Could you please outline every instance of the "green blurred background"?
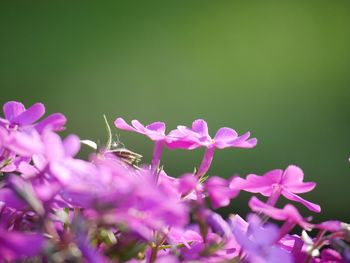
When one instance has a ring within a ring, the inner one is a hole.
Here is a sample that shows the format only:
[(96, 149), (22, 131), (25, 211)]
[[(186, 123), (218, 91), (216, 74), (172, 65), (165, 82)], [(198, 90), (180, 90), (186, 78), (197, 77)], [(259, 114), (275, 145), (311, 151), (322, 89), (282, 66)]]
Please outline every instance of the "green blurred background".
[[(322, 205), (323, 213), (317, 219), (338, 218), (349, 221), (350, 164), (347, 160), (350, 155), (350, 50), (350, 1), (328, 1), (146, 1), (104, 2), (52, 1), (46, 2), (24, 1), (3, 1), (0, 5), (0, 74), (1, 104), (8, 100), (20, 100), (28, 106), (37, 101), (45, 103), (48, 112), (63, 112), (69, 119), (67, 133), (77, 133), (82, 137), (103, 142), (106, 137), (102, 114), (106, 114), (111, 122), (118, 116), (147, 123), (159, 120), (165, 121), (170, 130), (179, 124), (190, 125), (195, 118), (204, 118), (208, 122), (212, 134), (221, 126), (233, 127), (240, 133), (250, 130), (259, 141), (258, 146), (251, 150), (227, 149), (217, 153), (210, 173), (228, 177), (234, 174), (262, 173), (275, 168), (284, 168), (289, 164), (296, 164), (304, 169), (307, 181), (318, 181), (318, 188), (304, 197)], [(168, 173), (177, 176), (191, 169), (200, 162), (202, 150), (188, 152), (182, 151), (166, 151), (163, 162)], [(152, 143), (142, 136), (115, 131), (126, 147), (139, 152), (149, 161)], [(232, 204), (231, 211), (245, 211), (247, 196), (243, 194)]]

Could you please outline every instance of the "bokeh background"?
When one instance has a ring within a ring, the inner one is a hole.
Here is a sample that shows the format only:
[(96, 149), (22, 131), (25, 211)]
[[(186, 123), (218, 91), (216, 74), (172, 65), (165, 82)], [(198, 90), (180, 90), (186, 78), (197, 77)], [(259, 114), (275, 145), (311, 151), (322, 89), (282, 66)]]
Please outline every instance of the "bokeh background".
[[(226, 177), (236, 174), (261, 173), (276, 168), (283, 168), (292, 163), (304, 168), (307, 181), (318, 181), (318, 188), (304, 197), (322, 205), (323, 213), (317, 219), (338, 218), (349, 221), (350, 164), (347, 160), (350, 155), (350, 1), (329, 1), (141, 1), (105, 2), (51, 1), (47, 2), (25, 1), (3, 1), (0, 5), (0, 102), (19, 100), (28, 106), (37, 101), (45, 103), (48, 112), (63, 112), (69, 119), (66, 133), (77, 133), (84, 139), (88, 138), (103, 143), (106, 137), (102, 114), (106, 114), (111, 122), (118, 116), (147, 123), (159, 120), (165, 121), (170, 130), (179, 124), (190, 125), (195, 118), (205, 118), (213, 134), (221, 126), (233, 127), (241, 133), (250, 130), (259, 141), (258, 146), (251, 150), (227, 149), (217, 153), (210, 173)], [(193, 169), (200, 161), (203, 150), (193, 151), (166, 151), (162, 162), (169, 174), (176, 176)], [(144, 155), (149, 162), (152, 144), (142, 136), (114, 130), (117, 140), (127, 147)], [(242, 194), (230, 207), (220, 212), (246, 212), (247, 195)]]

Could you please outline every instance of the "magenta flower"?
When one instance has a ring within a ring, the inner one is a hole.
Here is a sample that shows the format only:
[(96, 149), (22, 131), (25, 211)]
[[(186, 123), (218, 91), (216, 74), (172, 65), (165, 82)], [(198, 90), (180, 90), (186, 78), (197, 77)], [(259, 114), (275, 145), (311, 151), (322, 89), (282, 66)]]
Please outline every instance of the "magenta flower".
[(210, 200), (212, 204), (213, 208), (217, 208), (222, 207), (229, 205), (230, 201), (239, 194), (239, 190), (233, 189), (229, 187), (230, 183), (226, 180), (222, 178), (217, 176), (213, 176), (208, 179), (204, 184)]
[(45, 112), (45, 106), (41, 103), (37, 103), (33, 104), (30, 108), (26, 109), (22, 103), (14, 101), (10, 101), (4, 104), (3, 109), (5, 118), (0, 118), (0, 125), (4, 126), (6, 129), (13, 130), (24, 129), (30, 127), (34, 127), (40, 134), (45, 128), (49, 128), (52, 130), (58, 131), (63, 129), (66, 122), (65, 116), (59, 113), (55, 113), (48, 116), (48, 117), (37, 123), (36, 122), (43, 116)]
[(198, 119), (193, 122), (191, 129), (184, 126), (178, 126), (177, 129), (170, 132), (168, 138), (168, 147), (173, 147), (189, 149), (195, 149), (201, 147), (206, 147), (207, 149), (205, 153), (201, 164), (198, 170), (197, 175), (200, 177), (204, 175), (208, 170), (210, 166), (213, 159), (215, 148), (222, 149), (230, 147), (245, 148), (252, 148), (256, 146), (257, 140), (256, 138), (248, 139), (251, 133), (247, 132), (239, 137), (237, 133), (234, 129), (224, 127), (219, 129), (216, 134), (214, 138), (210, 137), (207, 124), (204, 120)]
[(145, 126), (136, 120), (131, 120), (132, 126), (128, 125), (123, 118), (117, 118), (114, 123), (117, 128), (124, 130), (136, 132), (145, 135), (155, 142), (154, 147), (153, 156), (151, 166), (152, 171), (156, 171), (159, 166), (162, 153), (163, 146), (165, 142), (167, 137), (165, 134), (166, 127), (163, 122), (154, 122), (146, 126)]
[(333, 232), (341, 231), (343, 229), (342, 226), (342, 222), (337, 220), (328, 220), (330, 221), (325, 221), (321, 223), (315, 225), (316, 228), (328, 231)]
[(249, 226), (248, 230), (249, 231), (245, 232), (238, 228), (234, 228), (233, 231), (236, 239), (241, 246), (246, 256), (247, 262), (254, 263), (278, 263), (282, 262), (287, 263), (293, 263), (292, 255), (285, 250), (275, 244), (275, 240), (277, 239), (279, 233), (278, 229), (275, 225), (269, 224), (263, 227), (259, 219), (255, 216), (251, 216), (248, 218)]
[(209, 210), (207, 210), (206, 217), (207, 215), (206, 220), (214, 233), (216, 233), (225, 238), (230, 238), (232, 235), (232, 231), (230, 226), (229, 223), (224, 220), (219, 214)]
[(24, 178), (31, 178), (36, 176), (41, 173), (45, 174), (45, 178), (49, 180), (56, 180), (63, 185), (69, 184), (73, 179), (76, 173), (80, 171), (89, 171), (88, 167), (93, 165), (87, 162), (73, 158), (78, 152), (80, 148), (80, 139), (75, 135), (69, 135), (63, 141), (59, 135), (50, 131), (45, 131), (42, 137), (42, 152), (37, 154), (33, 155), (33, 165), (24, 162), (19, 165), (19, 170)]
[(316, 212), (320, 212), (321, 210), (320, 206), (304, 199), (296, 194), (309, 192), (315, 188), (316, 183), (312, 182), (303, 182), (304, 175), (302, 170), (298, 167), (293, 165), (289, 165), (285, 171), (278, 169), (270, 171), (261, 176), (256, 175), (252, 174), (248, 175), (244, 181), (241, 181), (241, 186), (242, 190), (253, 193), (259, 193), (265, 196), (269, 196), (268, 204), (274, 206), (281, 194), (285, 197), (290, 200), (298, 202), (302, 204), (310, 210)]
[(19, 131), (9, 132), (5, 128), (0, 126), (0, 172), (13, 172), (17, 170), (20, 163), (25, 162), (29, 162), (31, 158), (30, 157), (35, 154), (41, 152), (43, 147), (40, 135), (38, 133), (36, 130)]
[(308, 222), (302, 217), (298, 211), (293, 205), (289, 204), (285, 205), (283, 209), (276, 208), (270, 205), (264, 203), (254, 196), (249, 200), (249, 206), (254, 212), (263, 213), (268, 216), (276, 220), (285, 221), (285, 222), (280, 231), (279, 237), (276, 241), (280, 239), (292, 230), (296, 224), (305, 229), (310, 229), (314, 226)]
[(44, 238), (41, 234), (31, 233), (26, 233), (14, 231), (8, 231), (0, 228), (0, 253), (1, 259), (6, 259), (4, 260), (13, 262), (14, 260), (23, 259), (26, 257), (39, 256), (43, 248), (44, 242)]

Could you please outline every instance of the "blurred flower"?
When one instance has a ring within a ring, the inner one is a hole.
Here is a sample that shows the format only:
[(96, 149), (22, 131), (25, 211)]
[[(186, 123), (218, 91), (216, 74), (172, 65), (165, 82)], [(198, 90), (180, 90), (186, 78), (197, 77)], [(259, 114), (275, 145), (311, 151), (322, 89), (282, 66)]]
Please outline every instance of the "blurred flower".
[(46, 128), (53, 130), (58, 131), (63, 129), (66, 122), (65, 116), (59, 113), (55, 113), (48, 116), (48, 117), (37, 123), (34, 122), (38, 121), (45, 113), (45, 106), (41, 103), (36, 103), (27, 109), (26, 109), (22, 103), (14, 101), (10, 101), (5, 103), (3, 107), (4, 115), (5, 118), (0, 118), (0, 124), (7, 129), (10, 130), (26, 129), (27, 128), (33, 127), (40, 133)]
[(293, 205), (289, 204), (285, 205), (283, 209), (276, 208), (264, 203), (254, 196), (250, 200), (248, 205), (254, 212), (263, 213), (268, 216), (276, 220), (285, 221), (284, 225), (281, 228), (279, 237), (276, 241), (277, 241), (292, 230), (296, 224), (303, 228), (309, 230), (314, 226), (308, 222), (302, 217), (297, 209)]
[(0, 227), (0, 253), (1, 259), (5, 259), (7, 261), (12, 261), (22, 259), (26, 257), (36, 256), (39, 255), (43, 248), (44, 243), (45, 239), (41, 234), (33, 233), (27, 233), (15, 231), (8, 231)]
[(213, 208), (217, 208), (229, 205), (230, 201), (239, 194), (239, 190), (228, 187), (230, 183), (226, 180), (220, 177), (216, 176), (211, 176), (204, 184), (205, 188), (208, 193), (209, 198), (213, 206)]
[(278, 263), (282, 262), (287, 263), (291, 263), (293, 262), (291, 254), (285, 250), (275, 244), (275, 242), (279, 234), (279, 231), (277, 227), (271, 224), (266, 225), (262, 226), (261, 222), (258, 217), (253, 215), (248, 218), (249, 226), (247, 232), (245, 232), (238, 228), (232, 229), (236, 239), (241, 246), (246, 256), (247, 261), (253, 263)]

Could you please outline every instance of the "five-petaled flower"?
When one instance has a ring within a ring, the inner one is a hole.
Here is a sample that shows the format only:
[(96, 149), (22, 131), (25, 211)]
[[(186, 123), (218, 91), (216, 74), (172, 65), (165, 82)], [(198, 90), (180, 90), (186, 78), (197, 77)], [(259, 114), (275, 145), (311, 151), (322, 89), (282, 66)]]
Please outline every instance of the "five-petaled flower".
[(268, 204), (274, 206), (281, 195), (290, 200), (298, 202), (302, 204), (310, 210), (316, 212), (320, 212), (321, 210), (320, 206), (304, 199), (296, 194), (309, 192), (315, 188), (316, 183), (312, 182), (303, 182), (304, 175), (302, 170), (298, 167), (293, 165), (289, 165), (285, 171), (279, 169), (273, 170), (266, 173), (262, 176), (260, 176), (253, 174), (248, 175), (245, 180), (241, 180), (240, 185), (241, 189), (253, 193), (259, 193), (265, 196), (269, 196)]
[(9, 130), (13, 130), (24, 129), (33, 127), (40, 133), (47, 128), (52, 130), (57, 131), (63, 130), (66, 122), (66, 119), (64, 115), (60, 113), (54, 113), (50, 115), (41, 121), (37, 122), (45, 113), (45, 106), (41, 103), (36, 103), (27, 109), (25, 107), (22, 103), (15, 101), (10, 101), (5, 103), (3, 107), (4, 115), (5, 118), (0, 118), (0, 125), (4, 127)]
[(195, 149), (201, 147), (206, 147), (207, 149), (205, 153), (202, 161), (196, 174), (200, 177), (204, 175), (209, 169), (214, 156), (215, 149), (222, 149), (230, 147), (243, 148), (252, 148), (256, 146), (257, 140), (256, 138), (250, 138), (250, 132), (247, 132), (240, 136), (238, 136), (237, 132), (230, 128), (224, 127), (219, 129), (213, 139), (209, 134), (207, 123), (201, 119), (196, 119), (192, 124), (192, 128), (188, 128), (185, 126), (177, 126), (177, 128), (169, 133), (168, 146), (176, 146), (179, 148), (191, 149)]

